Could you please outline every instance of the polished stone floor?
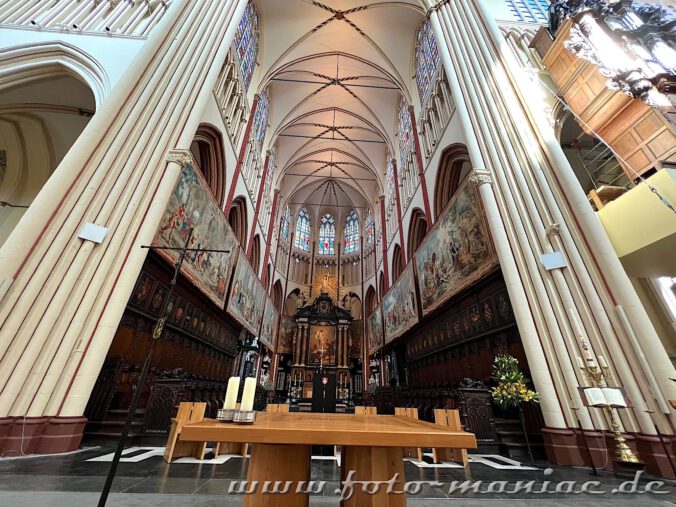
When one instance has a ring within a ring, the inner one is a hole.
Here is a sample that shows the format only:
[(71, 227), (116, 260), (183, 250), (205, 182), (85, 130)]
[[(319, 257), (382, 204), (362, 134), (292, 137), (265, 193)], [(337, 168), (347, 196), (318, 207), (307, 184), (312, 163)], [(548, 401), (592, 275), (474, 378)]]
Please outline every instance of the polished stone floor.
[[(407, 461), (405, 468), (406, 479), (409, 483), (409, 506), (416, 507), (459, 505), (465, 506), (498, 504), (502, 507), (526, 505), (634, 505), (675, 505), (674, 484), (644, 475), (634, 483), (605, 472), (593, 477), (589, 469), (553, 466), (543, 462), (521, 463), (500, 456), (473, 454), (467, 470), (455, 464), (433, 465), (427, 455), (424, 462)], [(188, 457), (180, 459), (167, 466), (162, 459), (163, 448), (157, 447), (127, 448), (118, 470), (108, 505), (137, 506), (175, 506), (191, 505), (238, 506), (242, 504), (242, 495), (232, 491), (246, 478), (248, 459), (232, 456), (222, 456), (215, 460), (208, 454), (203, 462)], [(74, 507), (95, 505), (110, 465), (112, 449), (96, 447), (65, 455), (0, 459), (0, 506), (59, 506)], [(312, 464), (312, 477), (320, 491), (312, 495), (310, 506), (339, 506), (339, 462), (333, 457), (314, 457)], [(645, 491), (650, 487), (655, 493)]]

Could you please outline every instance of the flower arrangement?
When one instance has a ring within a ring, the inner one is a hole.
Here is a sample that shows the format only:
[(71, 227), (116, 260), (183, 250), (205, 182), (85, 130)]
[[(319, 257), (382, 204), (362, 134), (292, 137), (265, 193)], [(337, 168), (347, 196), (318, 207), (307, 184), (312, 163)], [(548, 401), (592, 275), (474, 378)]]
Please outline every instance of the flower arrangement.
[(491, 394), (495, 402), (502, 408), (518, 407), (525, 402), (531, 402), (538, 403), (538, 393), (528, 388), (526, 384), (529, 381), (520, 370), (518, 366), (518, 360), (514, 357), (507, 354), (495, 356), (493, 364), (493, 377), (499, 384), (491, 390)]

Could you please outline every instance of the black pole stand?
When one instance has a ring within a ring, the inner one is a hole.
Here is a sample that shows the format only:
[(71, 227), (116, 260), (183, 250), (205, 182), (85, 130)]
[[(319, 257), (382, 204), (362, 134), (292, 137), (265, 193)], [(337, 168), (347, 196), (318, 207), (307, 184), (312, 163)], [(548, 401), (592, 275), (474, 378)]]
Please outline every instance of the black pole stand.
[(229, 253), (229, 250), (218, 250), (187, 248), (193, 234), (193, 228), (191, 228), (185, 243), (183, 247), (156, 247), (144, 246), (140, 248), (152, 248), (160, 250), (176, 250), (181, 252), (174, 266), (174, 271), (169, 290), (165, 297), (160, 315), (153, 328), (151, 343), (135, 388), (128, 412), (109, 471), (107, 478), (98, 503), (99, 507), (105, 506), (130, 429), (150, 367), (156, 342), (161, 338), (168, 315), (168, 304), (177, 282), (179, 274), (187, 252), (193, 251)]
[[(599, 475), (592, 456), (588, 443), (586, 436), (585, 431), (580, 421), (579, 417), (576, 416), (577, 421), (579, 426), (583, 442), (589, 458), (592, 469), (592, 475), (597, 476)], [(573, 410), (578, 410), (574, 408)]]
[(673, 472), (676, 474), (676, 468), (673, 461), (671, 454), (668, 448), (663, 439), (662, 433), (660, 431), (657, 425), (655, 424), (655, 428), (658, 438), (660, 442)]
[(519, 404), (519, 410), (521, 423), (524, 434), (526, 441), (527, 448), (530, 460), (532, 465), (535, 465), (531, 448), (527, 430), (525, 422), (525, 418), (521, 404)]

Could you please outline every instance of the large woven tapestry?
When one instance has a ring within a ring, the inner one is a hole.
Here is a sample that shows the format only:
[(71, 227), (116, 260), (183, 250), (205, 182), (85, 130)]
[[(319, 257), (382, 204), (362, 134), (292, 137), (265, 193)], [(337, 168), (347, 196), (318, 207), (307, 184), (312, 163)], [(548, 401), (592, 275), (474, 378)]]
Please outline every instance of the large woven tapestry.
[(274, 352), (276, 344), (275, 341), (277, 331), (278, 315), (277, 311), (272, 301), (269, 297), (265, 297), (265, 309), (262, 322), (259, 340)]
[[(154, 247), (184, 247), (190, 231), (193, 227), (193, 233), (188, 247), (230, 251), (228, 253), (190, 251), (186, 254), (182, 269), (182, 274), (220, 308), (224, 308), (228, 283), (238, 250), (238, 242), (231, 230), (221, 210), (202, 177), (191, 165), (187, 165), (182, 171), (163, 216), (153, 242)], [(180, 253), (175, 250), (156, 250), (159, 254), (172, 263), (176, 262)]]
[(406, 267), (399, 278), (383, 298), (383, 314), (385, 326), (385, 343), (389, 343), (396, 338), (400, 336), (416, 324), (418, 323), (418, 309), (415, 291), (415, 282), (412, 261)]
[(258, 335), (265, 306), (264, 301), (266, 295), (264, 289), (244, 253), (243, 251), (239, 256), (235, 270), (230, 297), (227, 308), (227, 312), (254, 335)]
[(295, 318), (286, 315), (282, 315), (277, 344), (277, 352), (283, 354), (291, 354), (293, 351), (293, 345), (295, 341), (297, 330), (297, 324)]
[(379, 304), (371, 315), (367, 319), (368, 354), (370, 355), (374, 353), (382, 347), (384, 342), (383, 339), (382, 314), (382, 304)]
[(423, 315), (427, 315), (445, 303), (450, 298), (481, 278), (497, 266), (497, 260), (484, 217), (484, 213), (475, 186), (467, 181), (457, 192), (440, 218), (435, 224), (415, 254), (415, 261), (418, 277)]

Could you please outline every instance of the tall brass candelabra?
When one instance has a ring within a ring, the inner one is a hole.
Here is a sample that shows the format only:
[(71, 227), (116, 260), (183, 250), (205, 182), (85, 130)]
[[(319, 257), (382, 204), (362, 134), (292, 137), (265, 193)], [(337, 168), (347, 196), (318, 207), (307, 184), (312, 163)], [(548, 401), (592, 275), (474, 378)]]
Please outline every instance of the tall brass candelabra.
[[(636, 455), (627, 444), (625, 439), (620, 429), (616, 409), (606, 404), (604, 409), (608, 417), (614, 435), (616, 448), (615, 451), (616, 460), (622, 463), (628, 463), (637, 464), (641, 463)], [(583, 370), (585, 375), (595, 387), (603, 388), (608, 387), (606, 377), (609, 370), (609, 366), (600, 367), (591, 361), (587, 361), (591, 364), (585, 364)]]

